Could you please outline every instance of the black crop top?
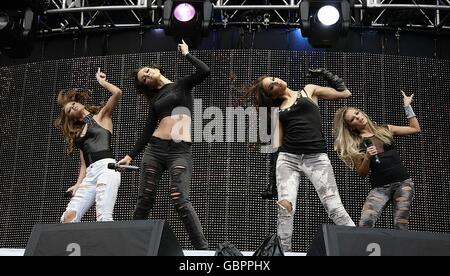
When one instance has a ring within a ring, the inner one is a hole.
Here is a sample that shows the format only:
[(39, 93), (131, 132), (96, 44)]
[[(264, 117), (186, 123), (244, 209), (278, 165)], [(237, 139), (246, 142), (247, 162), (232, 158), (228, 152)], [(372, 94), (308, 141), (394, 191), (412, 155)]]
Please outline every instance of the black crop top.
[[(278, 116), (283, 127), (283, 143), (279, 151), (295, 154), (303, 154), (326, 153), (327, 151), (326, 141), (322, 132), (322, 120), (319, 107), (310, 99), (303, 89), (299, 94), (295, 103), (289, 108), (280, 111)], [(299, 95), (304, 93), (306, 96)]]
[(110, 149), (111, 139), (111, 132), (108, 130), (100, 126), (94, 119), (92, 114), (88, 114), (83, 120), (87, 125), (87, 129), (86, 134), (82, 137), (77, 137), (75, 140), (75, 144), (83, 153), (86, 165), (88, 166), (93, 163), (101, 159), (106, 158), (114, 158), (112, 153)]
[[(186, 114), (192, 116), (193, 108), (192, 88), (202, 82), (210, 73), (210, 68), (200, 60), (188, 53), (186, 57), (191, 64), (195, 66), (196, 70), (194, 74), (185, 77), (174, 83), (167, 84), (161, 88), (151, 102), (147, 119), (142, 134), (135, 144), (134, 148), (127, 154), (133, 159), (138, 155), (149, 141), (159, 122), (164, 118), (172, 115), (174, 108), (179, 107), (187, 108), (190, 112), (190, 114)], [(177, 112), (177, 114), (184, 114), (184, 112)]]
[[(410, 176), (407, 170), (402, 163), (400, 156), (397, 150), (394, 142), (390, 145), (384, 144), (381, 140), (374, 136), (369, 138), (377, 149), (380, 162), (381, 163), (377, 163), (375, 158), (371, 158), (370, 163), (370, 175), (369, 177), (372, 188), (381, 187), (385, 185), (404, 181), (410, 178)], [(366, 149), (363, 142), (360, 146), (360, 150), (366, 152)]]

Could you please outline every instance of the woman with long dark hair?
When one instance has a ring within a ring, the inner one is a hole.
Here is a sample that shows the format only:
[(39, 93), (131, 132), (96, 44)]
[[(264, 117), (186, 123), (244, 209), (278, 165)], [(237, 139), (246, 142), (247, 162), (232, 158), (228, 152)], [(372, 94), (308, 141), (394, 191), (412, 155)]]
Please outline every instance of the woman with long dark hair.
[(281, 139), (281, 145), (276, 165), (276, 171), (278, 202), (278, 233), (284, 251), (292, 251), (291, 242), (293, 230), (294, 216), (296, 209), (297, 196), (300, 179), (302, 173), (311, 181), (315, 188), (321, 201), (329, 216), (337, 225), (354, 226), (354, 223), (346, 211), (340, 199), (332, 166), (327, 154), (326, 142), (322, 132), (322, 121), (318, 103), (319, 99), (334, 100), (349, 98), (351, 93), (340, 78), (324, 69), (311, 70), (312, 76), (322, 76), (328, 81), (331, 87), (325, 87), (309, 84), (299, 91), (291, 90), (285, 81), (274, 77), (263, 76), (254, 81), (244, 97), (252, 97), (257, 107), (279, 108), (278, 114), (279, 120), (279, 131)]
[(72, 197), (61, 219), (62, 223), (79, 222), (95, 201), (96, 207), (97, 221), (113, 221), (113, 211), (116, 200), (121, 177), (119, 172), (108, 169), (108, 163), (116, 163), (110, 146), (113, 127), (112, 122), (112, 115), (117, 106), (122, 94), (121, 90), (106, 80), (106, 75), (98, 69), (96, 77), (100, 85), (109, 91), (111, 95), (106, 103), (97, 106), (89, 105), (84, 102), (90, 98), (90, 91), (83, 89), (71, 89), (58, 93), (58, 104), (61, 108), (59, 117), (55, 122), (55, 126), (61, 130), (68, 146), (67, 151), (68, 156), (72, 156), (75, 147), (80, 148), (80, 167), (79, 176), (76, 183), (66, 191)]
[(153, 65), (136, 70), (133, 75), (138, 93), (143, 94), (150, 102), (149, 113), (142, 134), (135, 144), (134, 148), (118, 163), (127, 165), (146, 147), (142, 161), (142, 170), (139, 192), (133, 218), (137, 220), (147, 220), (155, 201), (158, 184), (165, 170), (169, 170), (170, 182), (170, 195), (176, 211), (184, 224), (191, 241), (195, 249), (208, 249), (208, 243), (204, 235), (198, 216), (189, 199), (190, 186), (192, 171), (191, 130), (191, 115), (193, 111), (193, 104), (192, 89), (203, 81), (210, 73), (209, 67), (189, 53), (188, 45), (184, 41), (177, 46), (182, 55), (197, 69), (195, 73), (173, 82), (164, 76), (161, 67), (157, 65)]
[(414, 185), (407, 170), (403, 165), (394, 143), (393, 136), (404, 136), (418, 133), (422, 130), (411, 106), (413, 95), (409, 97), (403, 92), (405, 112), (409, 122), (409, 126), (379, 125), (374, 122), (360, 109), (353, 107), (344, 107), (337, 111), (334, 124), (335, 148), (342, 160), (351, 168), (356, 170), (360, 176), (366, 177), (370, 172), (370, 182), (372, 189), (366, 199), (359, 223), (360, 227), (373, 227), (380, 216), (387, 203), (392, 200), (394, 207), (394, 225), (395, 229), (407, 230), (409, 225), (409, 219), (414, 193)]

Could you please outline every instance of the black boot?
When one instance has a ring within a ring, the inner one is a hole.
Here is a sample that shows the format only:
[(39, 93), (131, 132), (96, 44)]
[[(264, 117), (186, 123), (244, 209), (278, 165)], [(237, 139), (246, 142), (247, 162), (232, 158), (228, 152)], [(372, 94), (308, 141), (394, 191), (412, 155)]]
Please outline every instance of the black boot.
[(278, 152), (270, 154), (270, 170), (269, 181), (267, 186), (265, 190), (261, 193), (261, 197), (264, 199), (277, 199), (277, 195), (276, 174), (276, 164), (278, 157)]
[(265, 190), (261, 193), (261, 197), (264, 199), (276, 199), (277, 197), (277, 189), (276, 182), (274, 181), (269, 181), (269, 182)]

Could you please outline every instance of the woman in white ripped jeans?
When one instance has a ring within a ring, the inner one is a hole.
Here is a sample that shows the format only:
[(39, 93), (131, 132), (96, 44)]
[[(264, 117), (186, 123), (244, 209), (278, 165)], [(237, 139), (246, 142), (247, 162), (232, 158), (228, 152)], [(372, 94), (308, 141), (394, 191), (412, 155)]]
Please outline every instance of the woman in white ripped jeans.
[[(66, 211), (61, 218), (61, 222), (79, 222), (83, 216), (90, 208), (95, 201), (96, 204), (96, 213), (97, 221), (113, 221), (113, 211), (117, 196), (121, 178), (120, 173), (116, 171), (107, 168), (108, 163), (116, 163), (116, 160), (111, 158), (106, 158), (95, 162), (86, 169), (86, 175), (77, 189), (75, 194), (70, 201), (66, 209)], [(65, 221), (65, 217), (71, 212), (75, 212), (76, 216), (70, 221)]]
[(98, 106), (83, 104), (85, 100), (90, 98), (90, 91), (81, 89), (70, 89), (60, 92), (58, 96), (58, 103), (61, 108), (59, 117), (55, 122), (55, 126), (61, 130), (68, 145), (67, 152), (68, 156), (72, 156), (75, 146), (80, 149), (80, 172), (76, 183), (65, 192), (72, 197), (66, 209), (61, 218), (62, 223), (80, 222), (84, 215), (95, 202), (97, 221), (113, 221), (113, 211), (116, 200), (121, 178), (120, 173), (114, 170), (108, 169), (108, 163), (116, 163), (110, 147), (112, 131), (112, 113), (116, 108), (122, 95), (121, 90), (107, 81), (106, 76), (99, 68), (96, 77), (100, 85), (106, 89), (112, 94), (104, 105)]

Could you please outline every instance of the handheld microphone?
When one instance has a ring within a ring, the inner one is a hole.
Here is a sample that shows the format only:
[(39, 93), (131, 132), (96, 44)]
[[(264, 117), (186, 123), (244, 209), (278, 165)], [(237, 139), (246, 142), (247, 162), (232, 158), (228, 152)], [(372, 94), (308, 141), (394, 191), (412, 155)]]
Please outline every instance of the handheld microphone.
[[(364, 145), (366, 148), (366, 149), (372, 146), (373, 146), (373, 144), (371, 140), (367, 138), (366, 137), (363, 141)], [(374, 154), (375, 162), (379, 164), (381, 163), (381, 162), (377, 153), (375, 156)]]
[(140, 168), (136, 166), (126, 165), (122, 165), (115, 163), (108, 163), (108, 169), (112, 169), (114, 170), (119, 169), (135, 171), (138, 171)]

